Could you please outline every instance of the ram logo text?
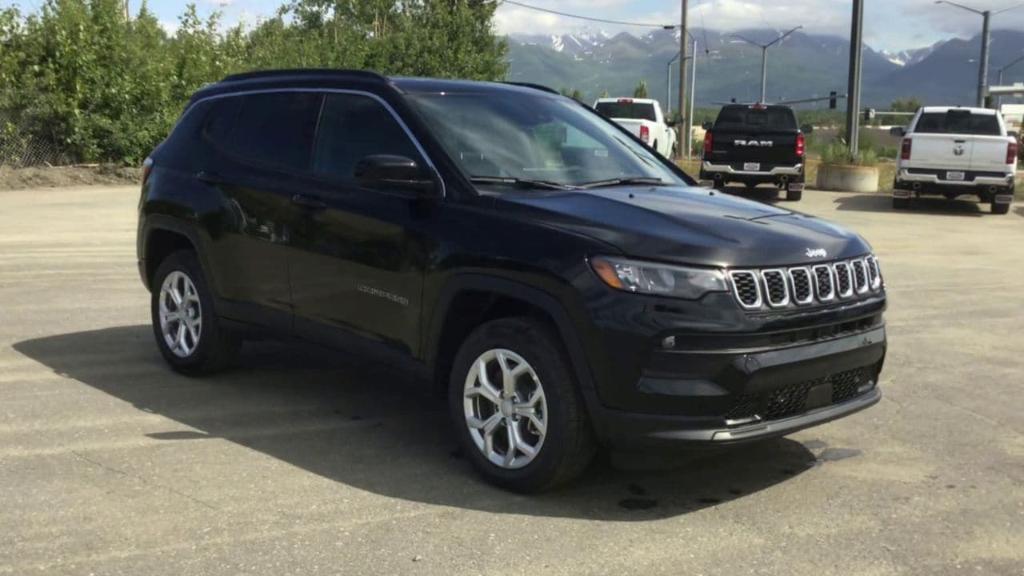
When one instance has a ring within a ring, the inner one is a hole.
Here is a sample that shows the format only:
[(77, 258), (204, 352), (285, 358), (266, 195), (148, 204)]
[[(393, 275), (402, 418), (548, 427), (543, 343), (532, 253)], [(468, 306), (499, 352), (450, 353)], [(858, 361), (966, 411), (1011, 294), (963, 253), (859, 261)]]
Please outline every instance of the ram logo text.
[(775, 142), (771, 141), (744, 140), (734, 140), (734, 146), (739, 147), (773, 147)]

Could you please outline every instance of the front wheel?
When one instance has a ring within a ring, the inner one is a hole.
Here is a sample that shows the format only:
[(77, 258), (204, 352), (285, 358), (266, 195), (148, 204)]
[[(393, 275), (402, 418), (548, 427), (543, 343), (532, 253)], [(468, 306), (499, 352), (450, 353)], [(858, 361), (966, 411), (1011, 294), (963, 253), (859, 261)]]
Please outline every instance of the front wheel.
[(991, 210), (992, 214), (999, 215), (1004, 215), (1008, 213), (1011, 205), (1010, 203), (997, 203), (994, 198), (991, 204)]
[(213, 372), (226, 366), (236, 355), (242, 342), (236, 335), (226, 332), (221, 326), (214, 309), (213, 298), (203, 277), (202, 270), (194, 253), (189, 251), (179, 251), (168, 256), (159, 266), (153, 278), (151, 302), (152, 323), (156, 340), (161, 353), (170, 366), (176, 371), (190, 375)]
[(593, 457), (595, 445), (581, 396), (559, 340), (543, 323), (530, 319), (512, 317), (483, 324), (466, 339), (456, 357), (449, 383), (449, 407), (456, 433), (463, 451), (474, 466), (489, 481), (508, 490), (527, 493), (541, 492), (573, 480), (583, 472)]

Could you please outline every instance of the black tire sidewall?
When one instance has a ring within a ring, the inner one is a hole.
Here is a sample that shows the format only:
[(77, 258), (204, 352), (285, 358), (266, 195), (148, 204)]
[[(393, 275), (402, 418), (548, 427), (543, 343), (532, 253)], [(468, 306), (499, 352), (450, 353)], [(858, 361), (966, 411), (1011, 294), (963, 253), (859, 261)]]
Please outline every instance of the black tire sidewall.
[[(172, 368), (185, 374), (194, 375), (219, 367), (224, 359), (225, 337), (218, 322), (213, 299), (195, 254), (187, 251), (180, 251), (170, 255), (161, 263), (153, 277), (151, 299), (151, 315), (154, 334), (159, 349), (163, 357)], [(164, 340), (160, 324), (159, 309), (160, 291), (167, 276), (176, 271), (184, 272), (191, 280), (196, 289), (200, 301), (202, 320), (202, 327), (198, 346), (190, 356), (183, 358), (174, 354)]]
[[(507, 489), (520, 492), (534, 492), (546, 489), (557, 483), (566, 460), (575, 456), (569, 452), (581, 443), (579, 438), (570, 437), (581, 433), (575, 428), (584, 409), (568, 364), (558, 342), (541, 323), (517, 319), (495, 321), (481, 326), (468, 337), (456, 356), (450, 378), (448, 400), (452, 423), (463, 452), (477, 470), (494, 483)], [(544, 390), (548, 412), (547, 433), (540, 453), (533, 462), (518, 470), (503, 469), (491, 463), (481, 452), (471, 438), (464, 416), (463, 393), (466, 378), (472, 365), (483, 353), (496, 348), (507, 349), (523, 357), (536, 371)]]

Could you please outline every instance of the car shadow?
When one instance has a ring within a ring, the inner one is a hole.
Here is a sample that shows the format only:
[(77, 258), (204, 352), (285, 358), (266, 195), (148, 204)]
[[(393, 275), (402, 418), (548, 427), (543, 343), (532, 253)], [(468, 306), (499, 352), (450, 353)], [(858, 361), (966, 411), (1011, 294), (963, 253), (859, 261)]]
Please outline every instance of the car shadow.
[(860, 194), (838, 196), (834, 201), (839, 211), (886, 212), (893, 212), (911, 215), (915, 214), (972, 217), (981, 217), (989, 215), (988, 208), (975, 201), (960, 199), (950, 200), (938, 197), (925, 197), (913, 199), (909, 208), (897, 210), (892, 207), (892, 197), (887, 194)]
[(131, 404), (140, 411), (158, 414), (182, 425), (178, 428), (153, 430), (145, 436), (162, 443), (199, 442), (215, 437), (227, 440), (326, 478), (387, 497), (491, 512), (619, 521), (642, 521), (681, 515), (756, 493), (809, 470), (836, 452), (815, 440), (806, 446), (790, 439), (776, 439), (724, 452), (649, 456), (648, 461), (629, 470), (611, 465), (609, 458), (599, 458), (580, 481), (557, 492), (529, 497), (504, 492), (483, 482), (455, 448), (442, 401), (412, 379), (376, 362), (306, 345), (266, 342), (247, 344), (237, 368), (215, 376), (192, 380), (168, 369), (154, 346), (150, 326), (138, 325), (58, 335), (19, 342), (13, 348), (58, 373)]

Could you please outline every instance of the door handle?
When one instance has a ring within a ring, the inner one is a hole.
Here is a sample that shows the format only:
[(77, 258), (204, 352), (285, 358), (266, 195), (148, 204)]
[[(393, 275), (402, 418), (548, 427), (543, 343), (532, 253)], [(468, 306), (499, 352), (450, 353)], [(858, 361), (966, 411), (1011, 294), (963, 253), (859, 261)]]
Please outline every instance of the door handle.
[(215, 185), (220, 184), (224, 184), (227, 182), (223, 177), (216, 173), (204, 171), (201, 171), (196, 174), (196, 178), (205, 183)]
[(300, 194), (295, 194), (291, 200), (293, 204), (306, 208), (314, 210), (322, 210), (327, 208), (327, 204), (320, 199)]

